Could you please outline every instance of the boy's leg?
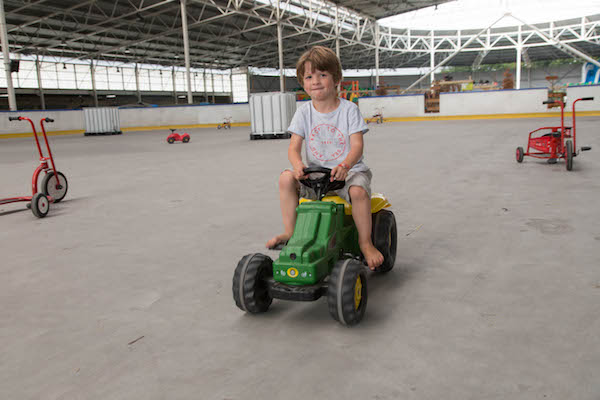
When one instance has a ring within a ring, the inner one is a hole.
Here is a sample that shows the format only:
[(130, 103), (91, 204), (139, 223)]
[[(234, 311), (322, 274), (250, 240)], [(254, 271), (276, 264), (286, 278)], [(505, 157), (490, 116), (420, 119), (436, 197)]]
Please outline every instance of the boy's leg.
[(284, 229), (284, 233), (276, 236), (269, 240), (266, 244), (266, 248), (275, 248), (278, 244), (287, 242), (292, 235), (294, 230), (296, 219), (296, 208), (298, 205), (298, 186), (299, 184), (290, 170), (286, 170), (279, 176), (279, 182), (280, 204)]
[(359, 240), (359, 246), (370, 269), (374, 270), (382, 264), (384, 260), (383, 256), (373, 244), (371, 239), (372, 227), (371, 202), (368, 192), (362, 186), (351, 186), (348, 190), (352, 205), (352, 215), (358, 232)]

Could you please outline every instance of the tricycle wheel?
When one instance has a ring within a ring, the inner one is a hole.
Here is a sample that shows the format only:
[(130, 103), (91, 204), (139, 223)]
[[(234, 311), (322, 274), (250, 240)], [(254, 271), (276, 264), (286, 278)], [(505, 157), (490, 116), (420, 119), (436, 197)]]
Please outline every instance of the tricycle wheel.
[(167, 140), (167, 141), (169, 144), (173, 144), (175, 140), (173, 137), (169, 137)]
[(267, 311), (272, 302), (272, 297), (269, 292), (266, 278), (273, 276), (272, 259), (265, 255), (258, 253), (246, 255), (239, 261), (234, 273), (232, 289), (235, 302), (238, 307), (244, 311), (251, 313), (259, 313)]
[(384, 263), (375, 271), (380, 272), (388, 272), (394, 267), (396, 255), (397, 243), (397, 234), (396, 223), (394, 215), (391, 211), (383, 209), (372, 215), (372, 241), (375, 246), (382, 254), (384, 258)]
[(60, 202), (66, 195), (68, 188), (68, 184), (67, 180), (65, 176), (61, 171), (57, 171), (58, 179), (58, 184), (61, 186), (60, 189), (56, 188), (57, 184), (57, 180), (55, 176), (54, 171), (50, 171), (43, 177), (41, 188), (44, 195), (52, 197), (54, 203)]
[(573, 170), (572, 169), (573, 163), (573, 144), (571, 140), (567, 140), (569, 141), (566, 141), (565, 152), (566, 169), (569, 171)]
[(222, 127), (219, 123), (217, 126), (217, 130), (218, 128), (220, 130)]
[(343, 325), (350, 326), (357, 324), (361, 321), (366, 310), (368, 293), (367, 288), (366, 271), (363, 263), (357, 260), (351, 258), (337, 261), (333, 269), (329, 278), (328, 289), (328, 301), (329, 311), (332, 317)]
[(516, 160), (519, 164), (520, 163), (523, 161), (524, 156), (524, 152), (522, 147), (517, 147), (516, 152)]
[(190, 136), (184, 136), (182, 140), (183, 143), (188, 143), (190, 140)]
[(41, 218), (45, 217), (49, 211), (50, 203), (46, 195), (38, 191), (33, 197), (31, 201), (31, 208), (32, 212), (36, 217)]

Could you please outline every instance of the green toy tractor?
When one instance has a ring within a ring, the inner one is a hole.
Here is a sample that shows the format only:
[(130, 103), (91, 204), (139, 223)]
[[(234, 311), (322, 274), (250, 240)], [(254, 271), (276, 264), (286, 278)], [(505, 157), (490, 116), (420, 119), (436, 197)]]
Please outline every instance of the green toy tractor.
[[(329, 191), (343, 188), (345, 181), (330, 181), (330, 169), (314, 167), (304, 171), (308, 178), (300, 182), (316, 191), (318, 201), (301, 199), (297, 211), (296, 225), (293, 234), (274, 262), (268, 256), (258, 253), (245, 255), (238, 263), (233, 278), (233, 296), (237, 307), (249, 313), (261, 313), (267, 311), (274, 298), (285, 300), (304, 301), (314, 301), (326, 294), (331, 316), (342, 324), (349, 326), (359, 323), (365, 313), (367, 302), (367, 268), (358, 245), (358, 233), (351, 214), (351, 205), (338, 196), (325, 196)], [(396, 222), (393, 213), (385, 208), (391, 206), (382, 195), (373, 194), (371, 200), (372, 217), (373, 221), (372, 238), (374, 244), (384, 257), (384, 262), (375, 272), (384, 273), (390, 271), (395, 263), (397, 239)]]

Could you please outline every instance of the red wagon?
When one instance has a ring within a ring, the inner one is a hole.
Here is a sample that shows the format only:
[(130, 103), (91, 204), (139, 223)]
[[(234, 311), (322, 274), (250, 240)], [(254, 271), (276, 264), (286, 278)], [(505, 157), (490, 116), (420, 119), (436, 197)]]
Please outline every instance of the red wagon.
[[(44, 122), (50, 123), (55, 121), (49, 118), (42, 118), (40, 123), (44, 139), (48, 153), (47, 157), (43, 154), (34, 124), (29, 118), (23, 117), (9, 117), (10, 122), (17, 120), (21, 121), (26, 120), (31, 124), (35, 141), (40, 157), (40, 164), (33, 173), (32, 182), (32, 195), (19, 197), (5, 198), (0, 199), (0, 205), (16, 202), (20, 202), (24, 201), (29, 202), (28, 206), (36, 217), (43, 218), (48, 214), (50, 203), (58, 203), (65, 197), (68, 189), (68, 183), (66, 177), (62, 172), (57, 171), (45, 131)], [(38, 192), (38, 178), (43, 171), (45, 174), (41, 184), (41, 192)], [(47, 162), (50, 161), (51, 168)]]
[(593, 100), (593, 97), (575, 99), (572, 105), (572, 127), (565, 126), (564, 121), (564, 109), (565, 105), (561, 100), (549, 101), (545, 101), (544, 104), (558, 104), (561, 108), (561, 126), (545, 127), (539, 128), (529, 133), (527, 151), (524, 151), (522, 147), (517, 147), (516, 152), (516, 162), (522, 163), (524, 156), (545, 159), (552, 164), (556, 163), (558, 159), (565, 159), (566, 167), (567, 170), (572, 170), (573, 158), (579, 154), (579, 151), (586, 151), (592, 148), (588, 146), (582, 146), (578, 151), (576, 145), (576, 117), (575, 106), (578, 101), (586, 101)]

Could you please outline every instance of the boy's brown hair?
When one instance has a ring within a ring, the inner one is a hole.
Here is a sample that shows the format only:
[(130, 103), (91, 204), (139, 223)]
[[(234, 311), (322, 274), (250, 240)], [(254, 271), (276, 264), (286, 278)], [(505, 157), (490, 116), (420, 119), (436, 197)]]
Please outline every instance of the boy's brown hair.
[(314, 46), (307, 51), (301, 56), (296, 65), (297, 79), (301, 86), (302, 85), (305, 72), (305, 65), (307, 61), (311, 62), (311, 66), (315, 69), (331, 73), (334, 83), (336, 84), (340, 82), (342, 78), (342, 69), (341, 64), (337, 56), (331, 49), (321, 46)]

